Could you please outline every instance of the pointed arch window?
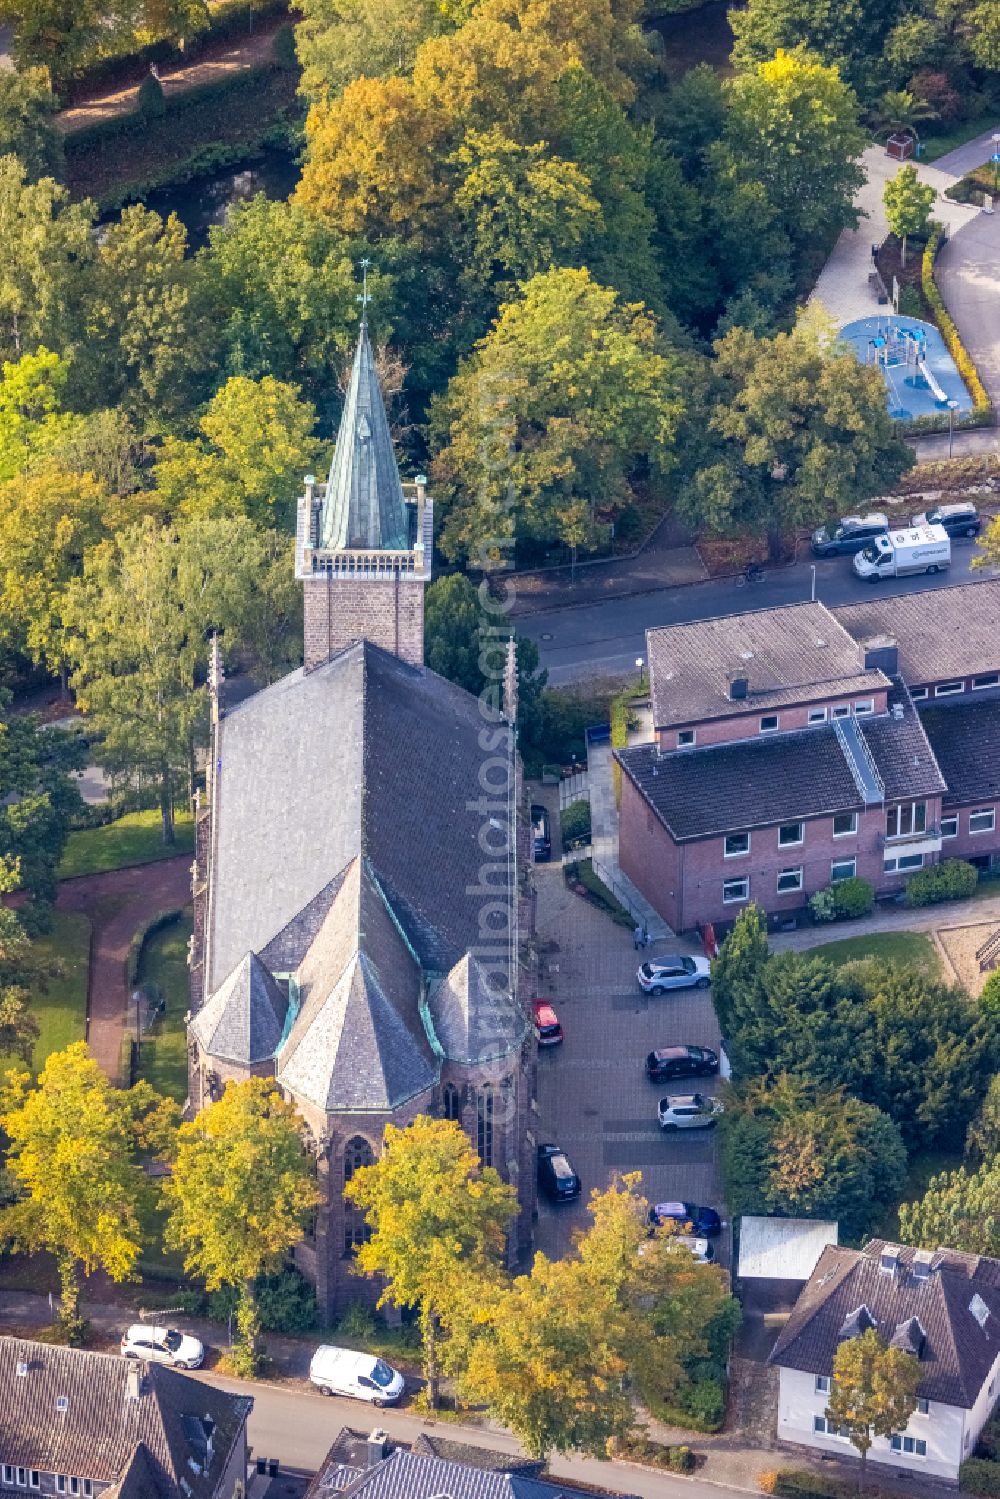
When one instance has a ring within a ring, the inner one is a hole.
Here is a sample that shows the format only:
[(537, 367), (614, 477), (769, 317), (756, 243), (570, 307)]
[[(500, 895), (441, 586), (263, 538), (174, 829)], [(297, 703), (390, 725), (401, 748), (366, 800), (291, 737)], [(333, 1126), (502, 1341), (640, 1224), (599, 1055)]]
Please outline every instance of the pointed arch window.
[[(359, 1247), (369, 1239), (371, 1232), (362, 1210), (345, 1200), (344, 1207), (344, 1257), (353, 1256)], [(375, 1156), (370, 1142), (362, 1136), (355, 1136), (348, 1140), (344, 1153), (344, 1187), (348, 1184), (358, 1169), (374, 1164)]]
[(442, 1090), (442, 1102), (443, 1116), (447, 1120), (461, 1123), (462, 1101), (460, 1089), (454, 1083), (446, 1083)]
[(477, 1091), (477, 1151), (483, 1166), (492, 1166), (494, 1162), (494, 1129), (495, 1095), (493, 1088), (485, 1085)]

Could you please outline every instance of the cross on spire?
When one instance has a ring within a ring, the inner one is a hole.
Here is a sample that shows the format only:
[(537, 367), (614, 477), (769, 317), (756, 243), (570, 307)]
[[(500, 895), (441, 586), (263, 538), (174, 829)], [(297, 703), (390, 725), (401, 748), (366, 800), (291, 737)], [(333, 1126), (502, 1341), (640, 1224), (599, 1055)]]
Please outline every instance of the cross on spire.
[(371, 261), (366, 257), (361, 259), (359, 263), (362, 270), (363, 278), (363, 288), (362, 293), (358, 294), (356, 300), (361, 304), (362, 312), (362, 317), (361, 319), (363, 327), (367, 322), (367, 308), (368, 304), (371, 299), (367, 287), (367, 274)]

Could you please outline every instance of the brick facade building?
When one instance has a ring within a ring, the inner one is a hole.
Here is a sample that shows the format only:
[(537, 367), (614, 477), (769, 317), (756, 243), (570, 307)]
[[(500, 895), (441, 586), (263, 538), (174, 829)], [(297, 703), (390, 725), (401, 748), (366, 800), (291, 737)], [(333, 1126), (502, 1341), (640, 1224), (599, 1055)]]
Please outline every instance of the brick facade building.
[[(419, 478), (407, 497), (400, 482), (364, 325), (327, 483), (308, 478), (299, 510), (295, 571), (305, 590), (305, 667), (225, 713), (216, 710), (207, 802), (197, 817), (189, 1072), (193, 1107), (218, 1096), (228, 1080), (271, 1075), (307, 1122), (325, 1202), (295, 1259), (314, 1284), (324, 1316), (377, 1289), (350, 1273), (366, 1225), (344, 1202), (343, 1187), (356, 1169), (376, 1159), (387, 1122), (403, 1127), (423, 1112), (457, 1120), (485, 1161), (518, 1187), (521, 1211), (511, 1242), (512, 1259), (530, 1248), (534, 1201), (534, 1144), (530, 1129), (535, 1074), (534, 1039), (517, 994), (517, 839), (518, 767), (512, 727), (485, 720), (481, 701), (423, 667), (423, 590), (430, 576), (432, 505)], [(493, 792), (501, 778), (507, 786), (482, 810), (484, 784)]]
[(623, 771), (620, 828), (620, 866), (676, 931), (710, 923), (726, 926), (750, 898), (776, 917), (801, 909), (813, 892), (854, 873), (870, 881), (879, 894), (900, 889), (911, 871), (953, 855), (990, 868), (1000, 857), (1000, 582), (994, 580), (829, 609), (821, 603), (798, 604), (650, 631), (647, 637), (654, 733), (652, 742), (616, 752)]

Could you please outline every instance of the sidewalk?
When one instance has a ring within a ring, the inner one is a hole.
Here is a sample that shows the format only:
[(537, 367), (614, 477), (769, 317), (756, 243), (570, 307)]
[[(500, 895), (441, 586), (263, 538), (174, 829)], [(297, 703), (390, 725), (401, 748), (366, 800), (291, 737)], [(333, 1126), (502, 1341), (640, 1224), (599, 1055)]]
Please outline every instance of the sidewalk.
[(608, 599), (705, 581), (708, 574), (695, 547), (679, 539), (676, 519), (667, 514), (660, 522), (641, 549), (631, 556), (579, 564), (574, 570), (567, 566), (513, 573), (504, 579), (509, 593), (514, 599), (511, 617), (566, 607), (575, 603), (598, 603)]
[(922, 932), (965, 926), (1000, 925), (1000, 885), (996, 893), (965, 901), (948, 902), (921, 908), (894, 906), (876, 911), (869, 917), (854, 921), (841, 921), (816, 925), (789, 933), (768, 933), (768, 941), (773, 950), (804, 950), (853, 937), (864, 937), (879, 932), (905, 931)]
[(590, 796), (593, 860), (594, 871), (616, 897), (632, 914), (637, 924), (644, 927), (651, 942), (661, 941), (674, 936), (670, 928), (619, 867), (619, 824), (612, 767), (613, 759), (610, 742), (588, 746), (588, 775)]

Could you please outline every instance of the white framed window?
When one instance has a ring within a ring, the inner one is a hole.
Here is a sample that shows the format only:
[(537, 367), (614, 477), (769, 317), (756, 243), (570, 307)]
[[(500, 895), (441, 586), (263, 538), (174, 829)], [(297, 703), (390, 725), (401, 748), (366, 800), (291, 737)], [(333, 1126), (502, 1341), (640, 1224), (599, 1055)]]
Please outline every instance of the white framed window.
[(977, 676), (972, 679), (972, 690), (983, 690), (1000, 686), (1000, 673), (995, 672), (984, 675)]
[(856, 812), (837, 814), (832, 818), (832, 832), (834, 838), (838, 838), (856, 835), (858, 828), (858, 816)]
[(30, 1478), (29, 1487), (33, 1489), (40, 1489), (40, 1479), (41, 1475), (38, 1470), (30, 1470)]
[(4, 1483), (13, 1483), (14, 1479), (14, 1470), (13, 1465), (3, 1464), (2, 1471)]
[(804, 841), (804, 825), (801, 821), (780, 825), (778, 831), (778, 847), (800, 846)]
[(835, 719), (850, 716), (850, 706), (847, 704), (837, 704), (832, 707), (831, 712), (831, 716)]
[(777, 893), (784, 893), (802, 890), (803, 874), (802, 867), (779, 870), (777, 877)]
[(17, 1469), (17, 1475), (16, 1482), (18, 1487), (26, 1488), (28, 1484), (28, 1476), (27, 1469), (19, 1466)]
[(679, 730), (677, 736), (677, 748), (694, 746), (696, 743), (696, 732), (693, 728), (686, 730)]
[(56, 1474), (56, 1491), (60, 1494), (65, 1494), (67, 1491), (67, 1480), (65, 1475), (61, 1474)]
[(927, 1445), (924, 1439), (896, 1433), (891, 1436), (890, 1443), (892, 1450), (897, 1453), (926, 1457)]
[(810, 708), (808, 715), (808, 725), (827, 723), (828, 711), (826, 706)]
[(831, 883), (836, 883), (856, 876), (856, 858), (852, 858), (833, 861), (831, 865)]
[(723, 902), (727, 904), (746, 902), (749, 898), (750, 882), (749, 877), (744, 877), (723, 882)]
[(69, 1480), (70, 1488), (70, 1495), (80, 1495), (80, 1478), (72, 1475)]
[(888, 856), (884, 858), (884, 873), (891, 873), (909, 871), (921, 868), (924, 862), (924, 854), (912, 854), (910, 855)]
[(995, 827), (995, 809), (990, 808), (978, 810), (969, 814), (969, 834), (977, 834), (993, 832)]
[(923, 1397), (918, 1397), (916, 1405), (916, 1413), (922, 1415), (926, 1416), (930, 1414), (930, 1404), (929, 1400)]
[(751, 843), (751, 835), (747, 832), (726, 835), (724, 843), (724, 857), (731, 858), (749, 854)]
[(921, 701), (926, 700), (929, 696), (929, 688), (925, 686), (915, 687), (910, 689), (911, 698), (915, 701)]
[(846, 1429), (838, 1428), (824, 1416), (813, 1416), (813, 1426), (814, 1432), (840, 1438), (849, 1439), (849, 1434)]
[(854, 703), (853, 708), (855, 716), (871, 716), (874, 712), (874, 700), (862, 700)]
[(924, 832), (926, 828), (926, 802), (916, 802), (909, 804), (900, 804), (889, 807), (886, 813), (886, 839), (908, 836)]
[(957, 815), (942, 817), (940, 825), (942, 839), (948, 839), (958, 836), (959, 826), (959, 819)]
[(815, 1394), (828, 1394), (831, 1389), (831, 1376), (816, 1375), (814, 1385)]
[(780, 719), (778, 714), (768, 714), (761, 716), (759, 723), (759, 729), (760, 733), (776, 732), (779, 728)]
[(934, 691), (935, 697), (942, 697), (952, 695), (961, 694), (965, 688), (965, 684), (963, 680), (955, 680), (936, 684)]
[(85, 1477), (82, 1481), (82, 1493), (85, 1499), (92, 1499), (93, 1492), (91, 1479)]

